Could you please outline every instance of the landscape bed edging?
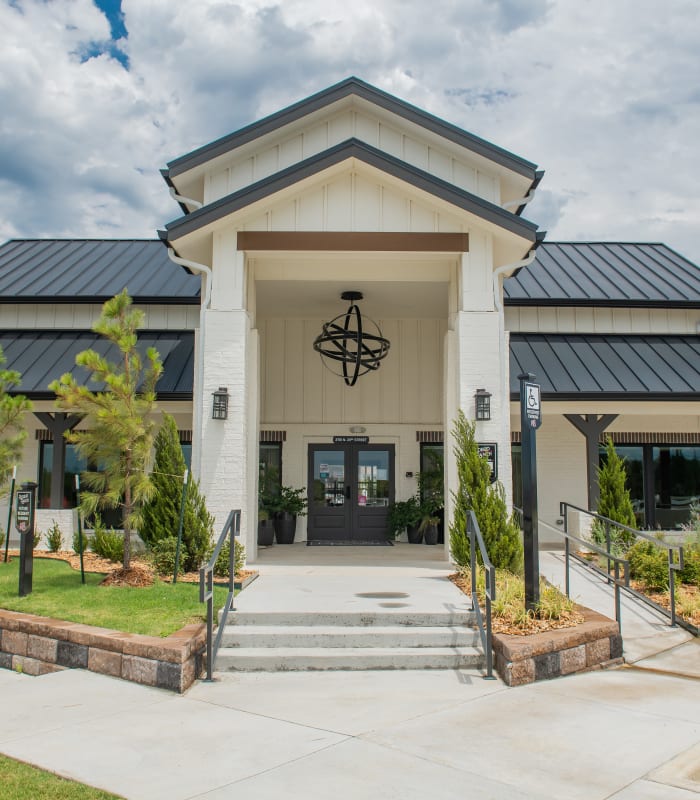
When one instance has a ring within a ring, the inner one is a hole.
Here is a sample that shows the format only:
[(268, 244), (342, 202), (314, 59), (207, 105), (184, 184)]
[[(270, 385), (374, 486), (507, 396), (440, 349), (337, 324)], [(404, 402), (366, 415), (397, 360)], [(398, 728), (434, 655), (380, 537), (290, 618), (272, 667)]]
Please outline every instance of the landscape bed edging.
[(190, 624), (165, 638), (136, 634), (132, 634), (24, 613), (0, 609), (0, 667), (19, 671), (31, 675), (41, 675), (69, 668), (79, 668), (183, 694), (202, 673), (206, 643), (206, 626), (200, 623)]
[(518, 686), (575, 673), (611, 667), (625, 663), (622, 654), (622, 640), (618, 623), (588, 608), (577, 606), (584, 618), (584, 622), (574, 627), (557, 629), (525, 636), (497, 633), (492, 636), (496, 670), (507, 686)]

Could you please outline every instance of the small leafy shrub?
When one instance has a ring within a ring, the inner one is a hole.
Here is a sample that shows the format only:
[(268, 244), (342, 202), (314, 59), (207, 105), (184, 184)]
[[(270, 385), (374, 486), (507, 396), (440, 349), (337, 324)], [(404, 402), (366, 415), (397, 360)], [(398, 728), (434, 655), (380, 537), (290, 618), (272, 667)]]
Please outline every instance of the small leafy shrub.
[[(214, 575), (218, 577), (229, 577), (229, 564), (230, 550), (229, 543), (227, 540), (222, 547), (214, 566)], [(243, 568), (245, 561), (245, 548), (239, 541), (235, 541), (234, 554), (234, 574), (238, 574)], [(213, 553), (213, 547), (211, 552)]]
[(651, 541), (639, 541), (626, 552), (630, 563), (631, 577), (641, 581), (649, 591), (663, 591), (668, 589), (668, 560), (667, 551), (655, 546)]
[(4, 546), (5, 538), (5, 532), (2, 526), (0, 524), (0, 548), (3, 544)]
[[(635, 535), (628, 531), (622, 530), (611, 525), (610, 528), (610, 554), (618, 556), (623, 556), (634, 543), (635, 539)], [(607, 544), (605, 528), (605, 524), (596, 519), (593, 523), (591, 527), (590, 535), (593, 542), (603, 549), (607, 550)]]
[(123, 557), (124, 547), (123, 536), (112, 529), (108, 531), (98, 515), (96, 514), (94, 520), (94, 532), (90, 545), (93, 552), (102, 557), (114, 562), (121, 562)]
[(684, 547), (684, 569), (678, 572), (678, 578), (683, 583), (693, 585), (700, 588), (700, 546), (692, 544)]
[(46, 535), (46, 539), (49, 551), (53, 553), (59, 552), (62, 547), (63, 535), (58, 523), (54, 520), (52, 520), (52, 524), (49, 528)]
[[(88, 545), (88, 541), (85, 532), (83, 532), (81, 537), (77, 529), (73, 532), (72, 543), (72, 548), (76, 555), (80, 555), (86, 551)], [(82, 547), (81, 544), (81, 538), (82, 540)]]
[[(175, 569), (175, 563), (177, 544), (177, 537), (168, 537), (158, 541), (152, 546), (150, 556), (154, 567), (159, 574), (172, 576)], [(188, 557), (187, 550), (183, 542), (181, 544), (178, 574), (184, 574), (184, 566)]]

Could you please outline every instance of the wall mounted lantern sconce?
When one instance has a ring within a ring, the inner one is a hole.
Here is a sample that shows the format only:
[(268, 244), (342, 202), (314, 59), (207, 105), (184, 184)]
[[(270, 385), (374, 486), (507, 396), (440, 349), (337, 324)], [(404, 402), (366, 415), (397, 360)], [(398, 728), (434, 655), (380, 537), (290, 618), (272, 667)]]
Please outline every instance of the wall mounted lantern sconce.
[(228, 408), (229, 396), (227, 387), (220, 387), (217, 391), (213, 392), (212, 415), (212, 419), (226, 420), (228, 416)]
[[(370, 318), (362, 316), (356, 301), (364, 299), (362, 293), (355, 291), (342, 292), (341, 299), (351, 302), (347, 311), (330, 321), (323, 324), (322, 331), (316, 338), (313, 345), (315, 351), (321, 355), (323, 363), (336, 374), (341, 375), (348, 386), (354, 386), (359, 376), (378, 369), (382, 361), (388, 353), (390, 345), (389, 340), (383, 337), (378, 325)], [(342, 371), (338, 372), (332, 366), (340, 366)]]
[(483, 389), (476, 389), (475, 398), (476, 420), (480, 421), (491, 420), (491, 411), (490, 407), (491, 393), (490, 393)]

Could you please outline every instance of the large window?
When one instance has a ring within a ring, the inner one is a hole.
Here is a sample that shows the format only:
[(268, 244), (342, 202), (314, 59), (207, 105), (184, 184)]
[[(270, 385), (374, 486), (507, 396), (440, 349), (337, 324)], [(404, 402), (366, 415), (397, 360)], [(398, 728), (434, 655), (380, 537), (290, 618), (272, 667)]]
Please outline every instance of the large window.
[(278, 494), (281, 486), (282, 478), (282, 442), (261, 442), (259, 445), (259, 491), (262, 496), (268, 496)]
[[(688, 521), (691, 504), (700, 502), (700, 446), (655, 445), (646, 444), (642, 445), (616, 445), (616, 453), (625, 459), (625, 466), (627, 473), (627, 483), (638, 524), (643, 528), (671, 530), (676, 529)], [(600, 447), (600, 464), (604, 461), (605, 449)]]
[[(85, 471), (87, 467), (85, 459), (78, 454), (75, 446), (71, 444), (66, 444), (64, 484), (62, 506), (64, 508), (72, 508), (76, 506), (75, 475)], [(40, 508), (49, 508), (51, 499), (53, 456), (53, 442), (40, 442), (39, 488), (38, 492)]]

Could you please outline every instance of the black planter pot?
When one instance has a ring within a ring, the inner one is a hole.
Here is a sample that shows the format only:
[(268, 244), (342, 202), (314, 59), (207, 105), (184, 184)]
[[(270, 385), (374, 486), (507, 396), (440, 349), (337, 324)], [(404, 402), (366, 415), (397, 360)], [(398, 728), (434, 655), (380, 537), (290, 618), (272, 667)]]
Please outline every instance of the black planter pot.
[(418, 544), (422, 543), (423, 539), (423, 532), (419, 530), (417, 526), (408, 526), (407, 529), (408, 542), (412, 544)]
[(257, 541), (259, 546), (268, 546), (273, 545), (275, 533), (274, 521), (270, 519), (258, 521), (258, 539)]
[(438, 542), (438, 524), (433, 524), (428, 526), (424, 530), (424, 543), (427, 545), (436, 545)]
[(275, 516), (274, 523), (275, 537), (278, 544), (291, 544), (294, 542), (297, 516), (284, 512), (280, 512)]

